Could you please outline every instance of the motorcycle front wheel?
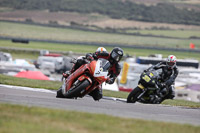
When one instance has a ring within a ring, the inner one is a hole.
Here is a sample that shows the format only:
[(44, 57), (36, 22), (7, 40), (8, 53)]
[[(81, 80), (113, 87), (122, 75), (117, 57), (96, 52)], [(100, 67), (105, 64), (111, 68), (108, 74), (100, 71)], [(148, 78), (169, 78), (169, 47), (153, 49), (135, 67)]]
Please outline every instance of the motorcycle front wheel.
[(127, 98), (127, 103), (134, 103), (138, 100), (138, 96), (142, 93), (142, 90), (138, 87), (137, 87), (131, 91)]
[(86, 89), (90, 84), (90, 83), (87, 79), (82, 82), (77, 86), (71, 90), (71, 89), (66, 93), (68, 94), (65, 94), (66, 99), (67, 98), (71, 98), (78, 97), (80, 93)]

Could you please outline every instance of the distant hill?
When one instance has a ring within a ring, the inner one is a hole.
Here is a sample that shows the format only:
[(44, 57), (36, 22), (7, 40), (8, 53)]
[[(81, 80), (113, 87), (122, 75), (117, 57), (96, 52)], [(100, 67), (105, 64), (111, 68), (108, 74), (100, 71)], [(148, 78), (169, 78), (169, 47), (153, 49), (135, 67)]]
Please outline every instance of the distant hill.
[(171, 4), (165, 3), (159, 3), (152, 5), (137, 4), (131, 1), (127, 0), (0, 0), (0, 7), (7, 7), (15, 9), (36, 10), (46, 10), (46, 9), (52, 12), (63, 11), (71, 12), (88, 13), (97, 13), (101, 14), (106, 15), (112, 18), (119, 19), (135, 20), (140, 21), (151, 22), (172, 23), (179, 24), (196, 25), (200, 25), (200, 12), (196, 10), (194, 10), (183, 8), (177, 8)]

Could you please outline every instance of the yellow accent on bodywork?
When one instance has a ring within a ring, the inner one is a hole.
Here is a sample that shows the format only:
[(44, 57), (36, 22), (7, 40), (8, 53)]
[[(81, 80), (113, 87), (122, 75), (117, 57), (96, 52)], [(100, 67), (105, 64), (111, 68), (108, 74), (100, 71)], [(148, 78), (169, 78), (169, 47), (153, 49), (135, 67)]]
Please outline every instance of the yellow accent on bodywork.
[(140, 89), (144, 89), (145, 87), (143, 85), (139, 84), (138, 86)]
[(141, 78), (143, 79), (147, 82), (149, 82), (151, 79), (150, 80), (149, 76), (145, 75)]
[(155, 75), (152, 73), (150, 73), (150, 76), (153, 77)]

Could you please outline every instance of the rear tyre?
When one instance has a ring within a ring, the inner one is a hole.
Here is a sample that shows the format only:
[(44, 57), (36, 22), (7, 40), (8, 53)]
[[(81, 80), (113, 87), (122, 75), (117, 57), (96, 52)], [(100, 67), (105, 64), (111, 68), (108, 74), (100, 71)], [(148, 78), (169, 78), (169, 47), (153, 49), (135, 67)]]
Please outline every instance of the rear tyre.
[(142, 90), (138, 87), (136, 87), (136, 88), (132, 90), (130, 94), (128, 95), (127, 99), (127, 103), (135, 103), (138, 99), (137, 98), (142, 92)]
[(64, 95), (62, 93), (62, 86), (58, 89), (56, 98), (64, 98)]
[(82, 91), (84, 91), (90, 84), (90, 83), (87, 79), (82, 82), (77, 86), (73, 89), (68, 91), (67, 94), (65, 94), (66, 99), (67, 98), (71, 98), (78, 97)]

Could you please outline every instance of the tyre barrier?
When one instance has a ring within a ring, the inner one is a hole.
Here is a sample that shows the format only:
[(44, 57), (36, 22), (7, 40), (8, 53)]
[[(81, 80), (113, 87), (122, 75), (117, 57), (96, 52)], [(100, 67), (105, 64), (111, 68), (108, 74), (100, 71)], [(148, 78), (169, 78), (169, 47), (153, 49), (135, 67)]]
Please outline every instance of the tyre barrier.
[[(142, 57), (138, 57), (136, 60), (137, 63), (142, 64), (150, 64), (154, 65), (162, 61), (165, 61), (165, 59), (156, 58), (158, 59), (154, 58)], [(192, 60), (194, 59), (189, 60), (179, 59), (181, 60), (177, 60), (177, 66), (190, 67), (199, 68), (199, 61), (197, 60)]]
[(27, 39), (18, 39), (16, 38), (11, 40), (13, 41), (11, 42), (16, 43), (24, 43), (28, 44), (29, 42), (29, 40)]

